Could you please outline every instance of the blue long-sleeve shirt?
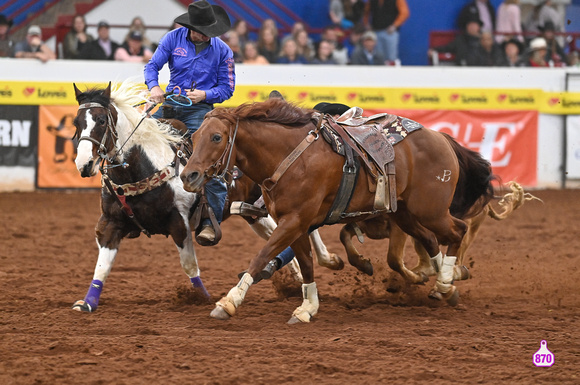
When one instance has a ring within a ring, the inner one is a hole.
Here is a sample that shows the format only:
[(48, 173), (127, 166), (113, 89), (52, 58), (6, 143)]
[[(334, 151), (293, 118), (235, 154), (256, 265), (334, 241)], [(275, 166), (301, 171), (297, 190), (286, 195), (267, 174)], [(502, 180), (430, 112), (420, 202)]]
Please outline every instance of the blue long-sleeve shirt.
[(171, 90), (176, 86), (180, 86), (182, 95), (186, 94), (185, 89), (190, 89), (195, 80), (195, 88), (206, 92), (206, 103), (220, 103), (232, 97), (235, 87), (235, 71), (233, 54), (230, 48), (219, 38), (211, 38), (208, 46), (197, 55), (195, 45), (187, 38), (189, 31), (185, 26), (169, 32), (164, 36), (152, 57), (145, 67), (144, 72), (145, 83), (149, 89), (159, 85), (158, 80), (159, 71), (168, 63), (170, 74), (170, 81), (167, 90)]

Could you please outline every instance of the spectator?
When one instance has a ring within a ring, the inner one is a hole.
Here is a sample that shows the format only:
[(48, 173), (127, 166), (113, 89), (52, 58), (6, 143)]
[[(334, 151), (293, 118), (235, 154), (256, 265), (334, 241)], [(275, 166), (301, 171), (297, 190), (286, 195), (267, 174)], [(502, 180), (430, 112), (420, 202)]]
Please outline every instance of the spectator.
[(500, 46), (495, 42), (493, 37), (490, 32), (482, 32), (480, 40), (480, 45), (476, 61), (473, 65), (482, 66), (498, 66), (502, 65), (503, 61), (503, 55)]
[(239, 36), (235, 30), (231, 28), (224, 36), (224, 40), (228, 46), (229, 46), (233, 53), (234, 61), (236, 63), (242, 63), (243, 60), (242, 49), (239, 38)]
[(329, 16), (331, 20), (334, 25), (344, 29), (351, 29), (354, 25), (351, 20), (346, 19), (344, 7), (343, 0), (330, 0), (329, 5)]
[(122, 44), (116, 51), (114, 55), (115, 60), (119, 61), (134, 62), (148, 62), (151, 58), (153, 56), (153, 52), (148, 48), (144, 46), (143, 41), (143, 35), (137, 29), (130, 34), (128, 41)]
[(333, 50), (333, 44), (325, 40), (321, 40), (318, 45), (315, 57), (311, 60), (311, 64), (337, 65), (337, 63), (332, 56)]
[(344, 35), (343, 31), (341, 29), (334, 26), (328, 26), (323, 29), (323, 33), (321, 35), (321, 40), (325, 40), (333, 44), (333, 57), (335, 61), (339, 64), (344, 65), (348, 63), (348, 53), (346, 47), (342, 44), (340, 40)]
[(275, 22), (273, 19), (269, 18), (270, 19), (265, 19), (262, 23), (261, 28), (270, 29), (271, 29), (277, 44), (277, 47), (280, 47), (280, 34)]
[(357, 24), (350, 32), (347, 38), (343, 43), (343, 44), (347, 51), (347, 55), (349, 59), (349, 63), (352, 55), (356, 47), (360, 44), (360, 40), (365, 30), (364, 26), (361, 24)]
[(547, 48), (547, 44), (544, 38), (539, 37), (532, 40), (529, 48), (530, 52), (529, 57), (526, 63), (526, 66), (533, 67), (550, 67), (546, 60)]
[(460, 12), (457, 23), (460, 30), (465, 30), (468, 22), (476, 17), (482, 22), (481, 31), (484, 32), (494, 32), (496, 28), (495, 10), (489, 0), (473, 0), (464, 7)]
[(142, 38), (142, 45), (152, 51), (156, 48), (151, 41), (147, 38), (146, 33), (146, 27), (142, 18), (136, 15), (132, 20), (127, 34), (124, 39), (123, 43), (128, 43), (132, 32), (137, 31), (141, 34)]
[(361, 24), (363, 18), (365, 6), (365, 1), (361, 0), (343, 0), (343, 5), (345, 17), (346, 19), (351, 21), (354, 26)]
[(552, 0), (548, 0), (544, 1), (540, 0), (538, 4), (530, 14), (524, 25), (526, 32), (539, 33), (541, 32), (540, 27), (544, 26), (548, 22), (552, 22), (555, 27), (555, 32), (564, 32), (564, 28), (563, 21), (557, 10), (552, 5)]
[(478, 65), (478, 53), (481, 47), (480, 40), (480, 30), (483, 23), (481, 21), (476, 14), (471, 13), (465, 21), (465, 30), (451, 42), (449, 44), (434, 48), (429, 50), (429, 56), (432, 56), (436, 52), (448, 52), (455, 55), (456, 64), (462, 66), (473, 66)]
[(502, 55), (503, 57), (500, 65), (504, 66), (513, 67), (519, 67), (524, 65), (521, 57), (523, 49), (522, 43), (518, 40), (513, 38), (506, 41), (502, 44)]
[(271, 63), (263, 56), (258, 53), (257, 43), (253, 41), (247, 41), (243, 48), (243, 64), (258, 65), (267, 65)]
[(114, 60), (114, 56), (120, 45), (110, 39), (110, 27), (108, 23), (104, 21), (98, 22), (97, 30), (98, 38), (85, 46), (79, 55), (81, 59), (94, 60)]
[(80, 53), (84, 47), (84, 46), (94, 40), (93, 36), (86, 33), (87, 26), (86, 21), (83, 15), (77, 14), (73, 19), (73, 24), (71, 29), (65, 36), (63, 44), (63, 55), (64, 59), (80, 59)]
[(355, 49), (351, 58), (351, 64), (356, 65), (385, 65), (385, 59), (382, 53), (376, 49), (377, 43), (377, 37), (375, 33), (371, 31), (367, 31), (362, 35), (361, 40), (361, 44)]
[(509, 40), (514, 37), (523, 42), (521, 19), (521, 12), (519, 4), (519, 0), (506, 0), (498, 6), (497, 15), (497, 19), (496, 32), (502, 33), (496, 36), (497, 43), (500, 44), (505, 41)]
[[(399, 29), (409, 16), (409, 9), (406, 0), (369, 0), (366, 5), (365, 12), (365, 24), (371, 28), (376, 33), (377, 39), (377, 48), (387, 60), (394, 62), (399, 59), (398, 47), (399, 43)], [(370, 17), (370, 25), (369, 22), (369, 15)]]
[(241, 46), (242, 50), (246, 42), (250, 40), (249, 35), (249, 31), (248, 26), (246, 21), (242, 19), (238, 19), (233, 25), (232, 30), (236, 32), (238, 36), (240, 48)]
[(41, 36), (41, 28), (37, 25), (31, 25), (28, 29), (25, 41), (18, 42), (15, 46), (14, 53), (15, 51), (14, 57), (19, 58), (35, 58), (41, 60), (43, 63), (52, 60), (56, 59), (56, 55), (47, 45), (43, 43)]
[(296, 33), (295, 39), (297, 46), (298, 54), (304, 56), (307, 60), (311, 60), (314, 56), (315, 52), (314, 51), (314, 46), (306, 30), (301, 30)]
[(271, 27), (266, 27), (262, 26), (259, 33), (258, 48), (260, 55), (264, 56), (270, 63), (276, 63), (279, 51), (278, 44), (276, 37), (275, 32)]
[(0, 57), (14, 57), (14, 49), (15, 43), (10, 36), (10, 29), (14, 21), (6, 19), (6, 15), (0, 14)]
[(294, 39), (287, 39), (284, 43), (281, 51), (280, 56), (277, 61), (278, 64), (308, 64), (308, 61), (303, 56), (298, 54), (297, 45)]
[(547, 21), (540, 29), (542, 33), (542, 37), (545, 39), (547, 46), (546, 61), (551, 62), (556, 66), (560, 66), (565, 65), (566, 59), (566, 55), (563, 49), (560, 45), (556, 39), (555, 34), (555, 26), (551, 21)]

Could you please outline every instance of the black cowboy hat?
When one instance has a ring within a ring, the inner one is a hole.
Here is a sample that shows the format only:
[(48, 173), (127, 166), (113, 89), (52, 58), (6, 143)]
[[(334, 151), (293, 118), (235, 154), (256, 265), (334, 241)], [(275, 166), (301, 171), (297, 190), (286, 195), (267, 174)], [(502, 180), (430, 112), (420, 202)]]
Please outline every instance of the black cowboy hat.
[(332, 115), (342, 115), (342, 114), (350, 109), (350, 107), (340, 103), (332, 103), (322, 102), (315, 105), (313, 109), (318, 111), (324, 113)]
[(192, 30), (199, 32), (209, 37), (214, 37), (222, 35), (230, 29), (231, 23), (226, 11), (222, 7), (215, 5), (210, 5), (206, 0), (201, 0), (193, 3), (188, 6), (188, 12), (177, 17), (174, 22)]
[(538, 29), (543, 32), (547, 31), (551, 31), (554, 32), (555, 30), (555, 26), (553, 22), (551, 21), (546, 21), (543, 26), (539, 26)]
[(0, 25), (8, 25), (9, 29), (13, 24), (13, 20), (9, 20), (4, 14), (0, 14)]

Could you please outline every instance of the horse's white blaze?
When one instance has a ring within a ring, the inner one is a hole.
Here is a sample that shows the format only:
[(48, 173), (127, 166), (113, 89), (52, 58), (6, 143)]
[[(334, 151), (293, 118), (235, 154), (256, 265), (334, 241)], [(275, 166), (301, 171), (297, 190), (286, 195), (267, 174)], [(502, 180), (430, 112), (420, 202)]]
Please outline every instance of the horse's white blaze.
[(97, 240), (97, 244), (99, 247), (99, 251), (98, 258), (94, 273), (93, 280), (99, 280), (104, 283), (108, 276), (111, 270), (115, 260), (116, 254), (117, 256), (118, 249), (110, 249), (105, 247), (101, 247)]
[[(87, 140), (83, 140), (78, 143), (77, 150), (77, 155), (75, 161), (75, 165), (80, 172), (84, 167), (93, 157), (93, 143)], [(95, 126), (95, 122), (93, 120), (88, 108), (85, 113), (86, 128), (81, 132), (80, 137), (88, 137)]]

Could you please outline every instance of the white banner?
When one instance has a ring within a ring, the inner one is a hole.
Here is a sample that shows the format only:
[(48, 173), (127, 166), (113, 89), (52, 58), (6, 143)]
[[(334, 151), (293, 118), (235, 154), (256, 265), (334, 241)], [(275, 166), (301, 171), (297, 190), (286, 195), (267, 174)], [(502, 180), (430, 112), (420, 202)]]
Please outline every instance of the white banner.
[(567, 179), (580, 179), (580, 115), (572, 115), (567, 117), (567, 128), (566, 135), (567, 133), (566, 161)]

